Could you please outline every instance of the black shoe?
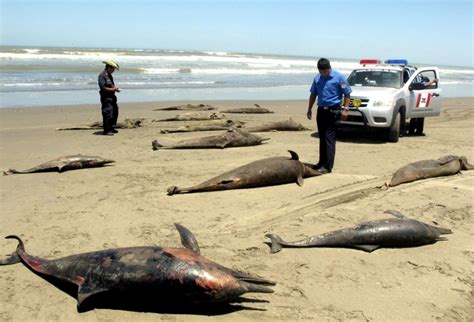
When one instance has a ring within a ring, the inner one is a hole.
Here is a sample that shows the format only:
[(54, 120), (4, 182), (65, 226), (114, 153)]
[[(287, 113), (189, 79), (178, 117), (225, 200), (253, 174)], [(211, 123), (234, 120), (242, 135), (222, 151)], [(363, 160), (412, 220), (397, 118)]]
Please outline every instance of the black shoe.
[(114, 134), (113, 133), (108, 131), (105, 131), (101, 134), (108, 136), (113, 136)]
[(312, 169), (317, 170), (323, 166), (319, 163), (317, 163), (317, 164), (312, 166)]
[(111, 130), (111, 133), (117, 133), (119, 132), (115, 129)]
[(322, 174), (324, 174), (331, 173), (331, 169), (328, 169), (324, 167), (321, 167), (315, 170)]

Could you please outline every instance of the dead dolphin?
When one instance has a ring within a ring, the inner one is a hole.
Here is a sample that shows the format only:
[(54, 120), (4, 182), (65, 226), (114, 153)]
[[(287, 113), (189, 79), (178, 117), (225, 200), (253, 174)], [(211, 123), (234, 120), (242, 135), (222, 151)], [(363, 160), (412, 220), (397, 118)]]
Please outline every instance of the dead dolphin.
[(266, 123), (259, 125), (251, 127), (245, 127), (244, 129), (248, 131), (249, 132), (257, 132), (280, 131), (299, 131), (310, 130), (301, 124), (294, 121), (293, 119), (289, 118), (288, 120), (272, 122), (270, 123)]
[(183, 126), (176, 128), (161, 129), (160, 132), (161, 134), (189, 132), (208, 131), (226, 130), (232, 127), (237, 128), (241, 128), (245, 122), (229, 120), (213, 120), (212, 123), (207, 122), (195, 125), (189, 125)]
[[(137, 118), (129, 119), (127, 118), (122, 121), (124, 122), (119, 122), (116, 127), (116, 128), (123, 129), (132, 129), (140, 127), (144, 126), (143, 125), (144, 118)], [(103, 123), (101, 122), (94, 122), (94, 123), (84, 126), (67, 127), (59, 128), (55, 129), (58, 131), (73, 130), (89, 130), (102, 129), (103, 127)]]
[(153, 120), (153, 122), (159, 122), (178, 121), (193, 121), (214, 120), (221, 119), (225, 116), (224, 115), (215, 113), (206, 114), (194, 113), (187, 113), (183, 114), (179, 114), (174, 117), (157, 120)]
[(353, 227), (339, 230), (307, 238), (299, 241), (291, 242), (283, 241), (278, 235), (272, 234), (265, 234), (271, 241), (271, 253), (279, 252), (284, 247), (292, 247), (296, 248), (305, 247), (342, 247), (359, 249), (364, 251), (371, 252), (381, 247), (407, 247), (418, 246), (435, 243), (437, 241), (445, 239), (439, 235), (446, 234), (452, 234), (451, 230), (439, 227), (432, 226), (416, 220), (409, 219), (396, 210), (389, 210), (384, 212), (391, 214), (397, 218), (394, 218), (365, 222)]
[(255, 146), (260, 144), (264, 141), (270, 139), (258, 136), (242, 130), (232, 128), (228, 130), (223, 134), (198, 138), (184, 140), (171, 144), (166, 145), (160, 144), (156, 139), (152, 143), (153, 150), (158, 150), (162, 148), (173, 149), (199, 149), (218, 148), (222, 149), (230, 147)]
[(392, 187), (404, 183), (412, 182), (417, 180), (450, 175), (458, 173), (462, 170), (470, 170), (474, 169), (474, 166), (469, 164), (465, 156), (458, 157), (460, 156), (447, 155), (436, 160), (424, 160), (412, 163), (397, 170), (393, 176), (388, 186)]
[(184, 105), (174, 106), (169, 107), (161, 108), (154, 109), (154, 111), (158, 111), (163, 110), (163, 111), (176, 110), (192, 110), (196, 111), (200, 110), (201, 111), (214, 110), (217, 108), (216, 107), (206, 104), (188, 104)]
[(12, 235), (5, 237), (18, 240), (19, 244), (15, 252), (9, 257), (0, 261), (0, 265), (9, 265), (21, 262), (35, 272), (46, 278), (50, 277), (78, 287), (77, 298), (77, 306), (79, 311), (84, 301), (94, 295), (107, 292), (119, 292), (123, 294), (147, 291), (156, 296), (176, 296), (176, 300), (187, 301), (191, 303), (213, 303), (238, 301), (240, 295), (250, 292), (259, 293), (270, 293), (274, 291), (268, 287), (276, 284), (273, 282), (230, 269), (211, 261), (200, 255), (200, 251), (197, 241), (191, 232), (180, 224), (175, 224), (180, 235), (182, 244), (186, 248), (177, 248), (153, 246), (117, 248), (73, 255), (53, 260), (46, 259), (26, 254), (23, 241), (17, 236)]
[(189, 193), (211, 191), (225, 190), (257, 187), (282, 184), (296, 182), (300, 187), (303, 183), (303, 179), (305, 175), (311, 176), (318, 175), (317, 171), (312, 170), (306, 165), (299, 161), (299, 157), (295, 151), (289, 151), (292, 158), (284, 157), (273, 157), (255, 161), (222, 174), (208, 180), (196, 186), (185, 188), (179, 188), (175, 186), (169, 187), (167, 191), (169, 195), (181, 193)]
[(61, 157), (47, 162), (26, 170), (21, 171), (21, 170), (10, 169), (3, 172), (4, 175), (17, 174), (24, 174), (42, 172), (51, 172), (55, 171), (60, 172), (85, 168), (100, 167), (106, 164), (115, 162), (114, 160), (106, 159), (96, 156), (87, 156), (79, 154), (75, 155)]
[(260, 107), (258, 104), (253, 104), (257, 107), (245, 108), (240, 108), (230, 109), (222, 112), (225, 113), (230, 113), (249, 114), (258, 114), (271, 113), (275, 113), (265, 108)]

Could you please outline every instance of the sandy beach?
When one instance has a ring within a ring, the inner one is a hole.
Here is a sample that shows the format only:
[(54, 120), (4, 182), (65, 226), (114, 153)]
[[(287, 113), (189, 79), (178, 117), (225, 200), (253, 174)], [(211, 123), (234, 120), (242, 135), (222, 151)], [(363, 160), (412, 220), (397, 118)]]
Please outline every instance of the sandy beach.
[[(223, 109), (251, 106), (255, 103), (276, 113), (272, 114), (227, 114), (229, 119), (245, 121), (248, 126), (291, 117), (312, 130), (307, 131), (261, 133), (271, 139), (260, 146), (208, 150), (152, 150), (151, 142), (156, 138), (166, 143), (220, 132), (201, 132), (160, 134), (160, 128), (182, 126), (182, 122), (151, 123), (152, 119), (167, 118), (183, 112), (175, 111), (152, 111), (157, 108), (189, 103), (185, 102), (129, 103), (120, 105), (119, 122), (125, 118), (145, 118), (143, 128), (121, 130), (116, 136), (97, 135), (98, 131), (55, 131), (59, 127), (84, 125), (101, 120), (99, 104), (68, 107), (57, 107), (0, 109), (0, 169), (27, 169), (57, 157), (76, 154), (95, 155), (116, 160), (112, 166), (57, 173), (0, 176), (1, 236), (14, 234), (22, 237), (30, 254), (50, 259), (86, 252), (117, 247), (161, 245), (180, 247), (180, 238), (173, 224), (180, 223), (192, 231), (200, 243), (202, 255), (221, 264), (278, 282), (272, 294), (249, 294), (245, 297), (269, 301), (261, 303), (243, 303), (240, 308), (226, 314), (200, 315), (101, 309), (78, 313), (76, 309), (77, 300), (33, 273), (21, 264), (0, 267), (0, 321), (48, 320), (75, 321), (133, 321), (162, 320), (185, 321), (217, 320), (221, 321), (280, 320), (468, 321), (474, 316), (474, 225), (473, 214), (474, 192), (474, 171), (465, 171), (456, 175), (419, 181), (387, 189), (379, 189), (398, 168), (412, 162), (449, 155), (464, 155), (474, 165), (474, 98), (444, 99), (442, 116), (425, 119), (425, 136), (405, 136), (397, 143), (387, 143), (374, 133), (358, 129), (344, 130), (338, 138), (335, 168), (331, 174), (305, 179), (304, 185), (290, 184), (270, 187), (168, 196), (165, 192), (169, 186), (192, 186), (221, 173), (262, 158), (289, 155), (287, 149), (297, 152), (302, 161), (316, 163), (318, 154), (318, 140), (315, 120), (306, 120), (307, 101), (198, 101)], [(361, 222), (389, 217), (384, 210), (395, 209), (409, 217), (428, 223), (434, 222), (453, 231), (446, 240), (418, 248), (382, 249), (369, 253), (350, 249), (326, 248), (284, 249), (276, 254), (270, 254), (264, 235), (270, 232), (278, 234), (287, 240), (294, 240), (354, 225)], [(0, 238), (2, 257), (11, 253), (17, 247), (17, 241)]]

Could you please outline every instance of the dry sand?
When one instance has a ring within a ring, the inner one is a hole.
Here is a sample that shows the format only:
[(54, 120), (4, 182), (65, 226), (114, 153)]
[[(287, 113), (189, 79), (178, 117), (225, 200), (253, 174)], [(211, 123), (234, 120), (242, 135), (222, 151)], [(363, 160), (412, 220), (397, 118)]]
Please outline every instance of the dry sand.
[[(211, 316), (203, 315), (146, 313), (121, 310), (97, 309), (82, 313), (76, 312), (76, 300), (19, 264), (0, 267), (0, 319), (4, 321), (37, 320), (176, 320), (180, 321), (201, 320), (239, 321), (244, 320), (424, 320), (468, 320), (473, 318), (474, 254), (474, 228), (473, 211), (474, 171), (402, 185), (386, 190), (378, 189), (399, 167), (418, 160), (435, 159), (448, 154), (464, 155), (474, 164), (474, 99), (445, 99), (441, 117), (426, 119), (424, 137), (404, 137), (396, 144), (377, 139), (378, 134), (357, 130), (344, 131), (337, 144), (336, 164), (333, 173), (305, 180), (303, 187), (292, 184), (254, 189), (166, 196), (166, 188), (172, 185), (189, 186), (246, 163), (266, 157), (286, 155), (288, 149), (295, 150), (303, 161), (316, 162), (318, 144), (315, 122), (305, 119), (306, 101), (206, 102), (223, 109), (252, 106), (254, 102), (277, 113), (265, 115), (229, 115), (230, 118), (247, 121), (249, 125), (292, 117), (313, 130), (302, 132), (280, 132), (264, 133), (272, 139), (261, 146), (216, 150), (152, 150), (151, 141), (158, 138), (168, 141), (207, 135), (220, 132), (202, 132), (164, 135), (159, 132), (160, 127), (178, 126), (182, 123), (150, 123), (148, 127), (122, 131), (113, 137), (94, 135), (94, 131), (54, 131), (58, 127), (89, 124), (100, 119), (99, 106), (0, 109), (0, 169), (25, 169), (60, 156), (81, 153), (115, 159), (117, 164), (108, 167), (65, 172), (1, 176), (1, 216), (0, 237), (15, 233), (25, 239), (27, 252), (48, 259), (107, 248), (148, 245), (180, 246), (179, 237), (172, 223), (178, 222), (189, 228), (197, 237), (204, 256), (224, 265), (274, 280), (278, 283), (274, 294), (248, 295), (269, 302), (244, 304), (247, 308), (226, 314)], [(403, 249), (382, 249), (369, 253), (348, 249), (286, 249), (272, 256), (264, 242), (266, 233), (273, 231), (289, 241), (353, 225), (362, 221), (384, 218), (386, 209), (396, 209), (410, 217), (429, 223), (433, 221), (455, 232), (445, 241), (423, 247)], [(120, 120), (126, 117), (164, 118), (176, 115), (176, 111), (151, 111), (155, 108), (176, 105), (177, 101), (159, 103), (121, 104)], [(17, 245), (16, 241), (0, 239), (0, 251), (5, 255), (12, 252)]]

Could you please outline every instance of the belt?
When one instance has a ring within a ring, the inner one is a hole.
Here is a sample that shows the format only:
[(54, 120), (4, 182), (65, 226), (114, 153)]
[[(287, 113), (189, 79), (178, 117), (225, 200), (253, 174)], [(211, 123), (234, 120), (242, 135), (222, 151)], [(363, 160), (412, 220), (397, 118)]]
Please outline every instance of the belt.
[(340, 106), (338, 103), (337, 105), (327, 106), (319, 106), (318, 104), (318, 108), (322, 108), (324, 110), (339, 108), (340, 108)]

